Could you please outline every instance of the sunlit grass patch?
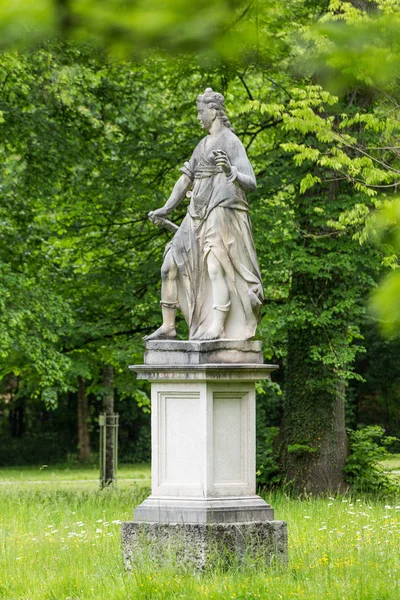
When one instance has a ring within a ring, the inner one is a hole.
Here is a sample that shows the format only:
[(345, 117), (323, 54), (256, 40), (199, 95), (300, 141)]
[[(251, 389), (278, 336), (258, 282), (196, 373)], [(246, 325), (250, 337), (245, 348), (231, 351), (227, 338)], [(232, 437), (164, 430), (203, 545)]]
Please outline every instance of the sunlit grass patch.
[(400, 457), (399, 453), (394, 455), (390, 459), (384, 460), (381, 463), (381, 464), (385, 470), (390, 471), (400, 471)]

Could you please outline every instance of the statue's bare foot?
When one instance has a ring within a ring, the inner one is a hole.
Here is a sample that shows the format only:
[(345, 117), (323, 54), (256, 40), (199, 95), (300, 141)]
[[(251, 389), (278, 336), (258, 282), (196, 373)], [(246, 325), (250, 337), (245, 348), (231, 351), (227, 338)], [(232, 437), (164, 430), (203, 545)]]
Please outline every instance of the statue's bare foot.
[(148, 341), (168, 339), (172, 339), (176, 338), (176, 331), (174, 327), (169, 327), (165, 325), (163, 325), (159, 328), (153, 333), (149, 335), (143, 337), (143, 341)]
[(224, 328), (215, 323), (213, 323), (209, 329), (201, 336), (201, 340), (206, 340), (223, 339), (225, 336)]

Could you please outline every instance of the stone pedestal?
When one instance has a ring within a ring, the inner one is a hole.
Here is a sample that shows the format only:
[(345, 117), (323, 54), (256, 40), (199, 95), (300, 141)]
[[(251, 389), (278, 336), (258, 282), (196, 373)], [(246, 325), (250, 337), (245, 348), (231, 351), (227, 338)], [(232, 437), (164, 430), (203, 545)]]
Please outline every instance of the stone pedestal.
[(220, 555), (224, 548), (238, 557), (244, 555), (248, 550), (285, 559), (287, 552), (286, 523), (275, 520), (272, 507), (255, 494), (255, 382), (269, 377), (276, 365), (264, 365), (260, 342), (222, 340), (209, 342), (153, 341), (146, 344), (145, 364), (131, 367), (139, 378), (152, 381), (152, 494), (135, 510), (133, 522), (124, 523), (122, 528), (125, 562), (128, 567), (133, 565), (145, 545), (154, 559), (160, 562), (160, 548), (183, 546), (182, 551), (191, 563), (203, 567), (210, 563), (208, 556), (216, 551)]

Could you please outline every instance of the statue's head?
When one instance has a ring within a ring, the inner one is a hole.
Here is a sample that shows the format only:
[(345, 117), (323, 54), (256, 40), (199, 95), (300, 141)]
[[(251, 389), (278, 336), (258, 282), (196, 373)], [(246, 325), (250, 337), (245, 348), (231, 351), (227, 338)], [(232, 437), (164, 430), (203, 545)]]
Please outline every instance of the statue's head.
[(199, 119), (205, 129), (210, 129), (211, 125), (215, 118), (218, 118), (223, 124), (225, 126), (232, 129), (232, 125), (225, 113), (224, 95), (213, 91), (212, 88), (206, 88), (203, 94), (199, 95), (197, 98), (197, 105), (199, 113)]

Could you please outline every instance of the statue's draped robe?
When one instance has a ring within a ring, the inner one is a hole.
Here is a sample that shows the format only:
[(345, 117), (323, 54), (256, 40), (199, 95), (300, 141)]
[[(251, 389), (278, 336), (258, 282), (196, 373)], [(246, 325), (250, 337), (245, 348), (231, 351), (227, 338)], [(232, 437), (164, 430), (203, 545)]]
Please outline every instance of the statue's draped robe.
[(213, 150), (224, 150), (232, 164), (243, 177), (246, 183), (255, 188), (255, 176), (243, 145), (231, 130), (224, 128), (218, 136), (206, 136), (198, 145), (191, 158), (180, 170), (193, 181), (193, 189), (187, 214), (171, 242), (166, 249), (166, 253), (170, 252), (178, 268), (178, 295), (179, 305), (189, 326), (190, 339), (200, 338), (213, 322), (213, 294), (207, 268), (207, 257), (211, 252), (222, 266), (229, 291), (231, 304), (225, 323), (225, 337), (229, 339), (248, 339), (254, 336), (263, 295), (261, 278), (253, 240), (248, 206), (244, 190), (236, 179), (227, 178), (222, 169), (215, 164)]

